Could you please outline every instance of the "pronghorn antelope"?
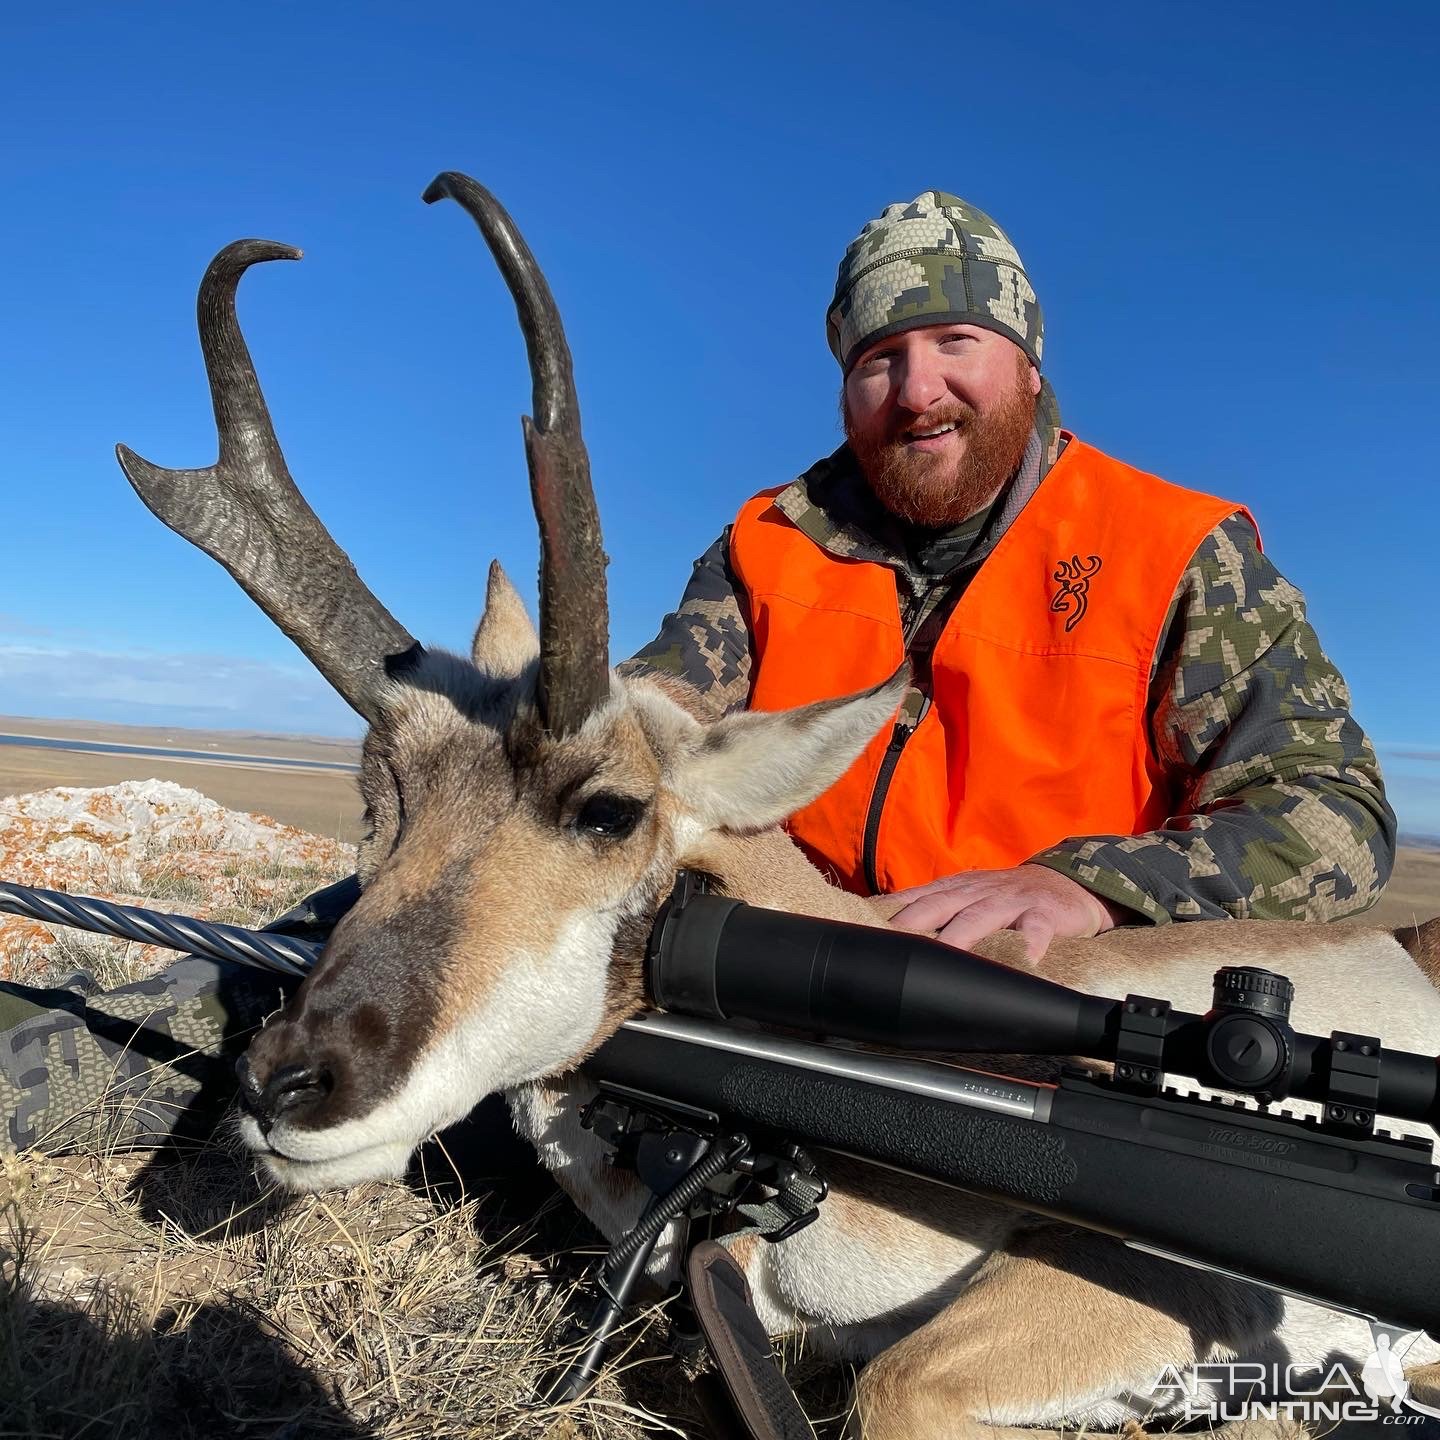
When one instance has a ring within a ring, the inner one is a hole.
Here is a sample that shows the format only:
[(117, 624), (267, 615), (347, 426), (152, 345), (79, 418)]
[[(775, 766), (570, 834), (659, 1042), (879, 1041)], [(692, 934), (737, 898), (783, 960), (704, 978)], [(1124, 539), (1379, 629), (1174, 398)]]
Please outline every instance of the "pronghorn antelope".
[[(834, 889), (777, 826), (838, 778), (900, 702), (903, 674), (869, 691), (781, 713), (708, 714), (702, 696), (663, 676), (618, 677), (608, 666), (603, 555), (566, 343), (546, 282), (508, 216), (474, 180), (447, 173), (424, 198), (455, 197), (478, 223), (515, 297), (533, 368), (535, 418), (524, 429), (542, 549), (539, 634), (497, 565), (469, 659), (421, 647), (367, 589), (290, 480), (234, 313), (237, 283), (250, 264), (299, 254), (267, 241), (238, 241), (215, 258), (201, 285), (198, 314), (220, 437), (219, 462), (204, 471), (162, 470), (120, 447), (125, 473), (152, 512), (221, 562), (368, 723), (360, 782), (370, 830), (359, 860), (364, 889), (295, 998), (256, 1038), (241, 1066), (244, 1140), (281, 1184), (302, 1191), (399, 1175), (420, 1142), (497, 1090), (569, 1196), (612, 1238), (636, 1219), (641, 1191), (600, 1163), (600, 1147), (576, 1119), (588, 1089), (574, 1067), (645, 1003), (639, 960), (643, 939), (680, 866), (706, 871), (749, 903), (882, 926), (888, 906)], [(771, 1332), (807, 1329), (818, 1343), (868, 1361), (858, 1380), (856, 1429), (866, 1437), (1033, 1437), (1067, 1424), (1108, 1430), (1147, 1412), (1146, 1390), (1164, 1366), (1235, 1357), (1320, 1366), (1371, 1352), (1362, 1321), (1125, 1249), (1117, 1243), (835, 1157), (819, 1221), (776, 1247), (742, 1236), (733, 1243)], [(1117, 998), (1138, 989), (1202, 1011), (1215, 966), (1234, 962), (1280, 969), (1296, 981), (1299, 1030), (1361, 1029), (1422, 1054), (1440, 1050), (1440, 925), (1432, 922), (1406, 941), (1379, 929), (1223, 922), (1128, 930), (1051, 944), (1044, 973), (1072, 987)], [(1440, 1381), (1440, 1347), (1421, 1338), (1407, 1355), (1412, 1386)], [(980, 947), (989, 958), (1020, 965), (1021, 938), (1006, 932)], [(1042, 1062), (1015, 1062), (1013, 1073), (1044, 1074)]]

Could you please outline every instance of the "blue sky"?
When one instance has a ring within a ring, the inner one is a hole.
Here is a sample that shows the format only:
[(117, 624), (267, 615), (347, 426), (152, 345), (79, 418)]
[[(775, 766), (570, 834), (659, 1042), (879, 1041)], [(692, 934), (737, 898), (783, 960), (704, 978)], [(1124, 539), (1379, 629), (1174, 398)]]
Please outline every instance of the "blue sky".
[(0, 514), (0, 712), (349, 734), (357, 724), (218, 567), (163, 529), (131, 494), (110, 454), (120, 439), (163, 464), (208, 464), (215, 445), (193, 329), (193, 291), (208, 257), (229, 239), (255, 234), (305, 247), (304, 262), (256, 270), (242, 288), (242, 315), (293, 473), (366, 578), (413, 633), (432, 643), (466, 646), (492, 555), (532, 591), (536, 552), (517, 417), (529, 404), (523, 349), (508, 300), (471, 225), (455, 207), (423, 207), (419, 192), (438, 169), (467, 169), (508, 204), (546, 268), (568, 324), (609, 553), (615, 656), (640, 645), (681, 592), (692, 561), (753, 490), (785, 480), (839, 442), (823, 316), (840, 250), (868, 216), (931, 185), (958, 191), (996, 216), (1020, 246), (1047, 314), (1046, 363), (1069, 427), (1133, 464), (1252, 505), (1279, 568), (1305, 590), (1321, 637), (1351, 683), (1360, 719), (1385, 748), (1406, 827), (1440, 834), (1440, 687), (1435, 683), (1437, 282), (1434, 80), (1440, 13), (1432, 4), (872, 5), (521, 7), (253, 2), (243, 7), (61, 4), (10, 13), (0, 63), (0, 315)]

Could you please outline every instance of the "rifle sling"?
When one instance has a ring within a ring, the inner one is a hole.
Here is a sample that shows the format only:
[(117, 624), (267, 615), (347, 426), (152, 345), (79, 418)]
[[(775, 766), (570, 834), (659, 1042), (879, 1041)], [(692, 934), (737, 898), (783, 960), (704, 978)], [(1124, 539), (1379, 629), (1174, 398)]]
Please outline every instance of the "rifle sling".
[(772, 1357), (769, 1337), (754, 1308), (752, 1294), (743, 1272), (724, 1247), (709, 1239), (694, 1246), (686, 1263), (691, 1302), (737, 1417), (751, 1440), (815, 1440), (814, 1432), (792, 1389)]

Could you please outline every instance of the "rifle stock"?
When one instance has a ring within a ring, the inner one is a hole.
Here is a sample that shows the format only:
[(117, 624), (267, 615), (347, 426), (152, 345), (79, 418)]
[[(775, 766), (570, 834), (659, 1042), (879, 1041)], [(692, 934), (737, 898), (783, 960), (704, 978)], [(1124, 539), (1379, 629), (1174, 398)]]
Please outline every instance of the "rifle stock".
[(718, 1114), (720, 1126), (766, 1132), (912, 1174), (1311, 1300), (1440, 1335), (1440, 1179), (1424, 1141), (1330, 1136), (1222, 1101), (1125, 1095), (1071, 1071), (1056, 1085), (1036, 1084), (943, 1064), (837, 1048), (657, 1012), (627, 1023), (582, 1068), (590, 1078)]

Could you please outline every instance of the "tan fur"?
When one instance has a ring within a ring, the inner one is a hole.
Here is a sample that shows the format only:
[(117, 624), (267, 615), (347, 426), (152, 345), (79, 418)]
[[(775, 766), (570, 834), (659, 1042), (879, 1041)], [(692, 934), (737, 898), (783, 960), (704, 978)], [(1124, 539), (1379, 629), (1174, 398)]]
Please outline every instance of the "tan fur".
[(1415, 1397), (1432, 1408), (1440, 1408), (1440, 1361), (1406, 1370), (1405, 1375)]
[(538, 663), (539, 653), (538, 637), (521, 600), (502, 568), (497, 561), (491, 564), (488, 579), (486, 606), (472, 642), (472, 661), (476, 668), (494, 677), (518, 678), (531, 666)]
[[(1047, 1227), (1013, 1243), (1009, 1250), (987, 1259), (959, 1297), (939, 1315), (884, 1352), (861, 1372), (856, 1404), (865, 1440), (905, 1440), (919, 1436), (950, 1440), (983, 1435), (988, 1440), (1026, 1440), (1055, 1431), (1013, 1428), (1004, 1421), (1022, 1418), (1034, 1398), (1038, 1378), (1020, 1357), (1045, 1354), (1047, 1372), (1070, 1388), (1077, 1407), (1126, 1376), (1137, 1390), (1152, 1381), (1165, 1365), (1199, 1360), (1193, 1325), (1155, 1311), (1121, 1293), (1125, 1276), (1112, 1274), (1119, 1287), (1102, 1286), (1065, 1268), (1074, 1262), (1076, 1243), (1105, 1243), (1066, 1232), (1067, 1246), (1058, 1243), (1056, 1227)], [(1036, 1294), (1046, 1295), (1043, 1309), (1032, 1304)]]
[[(861, 1372), (849, 1435), (871, 1440), (1072, 1440), (1076, 1432), (1007, 1424), (1032, 1408), (1037, 1388), (1034, 1369), (1021, 1358), (1044, 1354), (1047, 1378), (1064, 1381), (1075, 1408), (1122, 1385), (1141, 1395), (1165, 1367), (1231, 1358), (1222, 1337), (1243, 1332), (1248, 1317), (1245, 1289), (1217, 1277), (1197, 1277), (1183, 1316), (1159, 1311), (1130, 1297), (1166, 1280), (1162, 1262), (1122, 1249), (1108, 1239), (1051, 1225), (1024, 1234), (981, 1266), (959, 1298), (929, 1322), (889, 1348)], [(1235, 1440), (1308, 1436), (1312, 1433), (1295, 1421), (1254, 1419), (1211, 1427), (1205, 1434)], [(1405, 1371), (1417, 1399), (1440, 1396), (1440, 1363)], [(1153, 1433), (1133, 1421), (1124, 1432), (1130, 1438)], [(1155, 1434), (1168, 1433), (1170, 1426), (1157, 1419)]]
[(1440, 988), (1440, 916), (1417, 926), (1408, 926), (1396, 931), (1395, 936), (1431, 982)]

